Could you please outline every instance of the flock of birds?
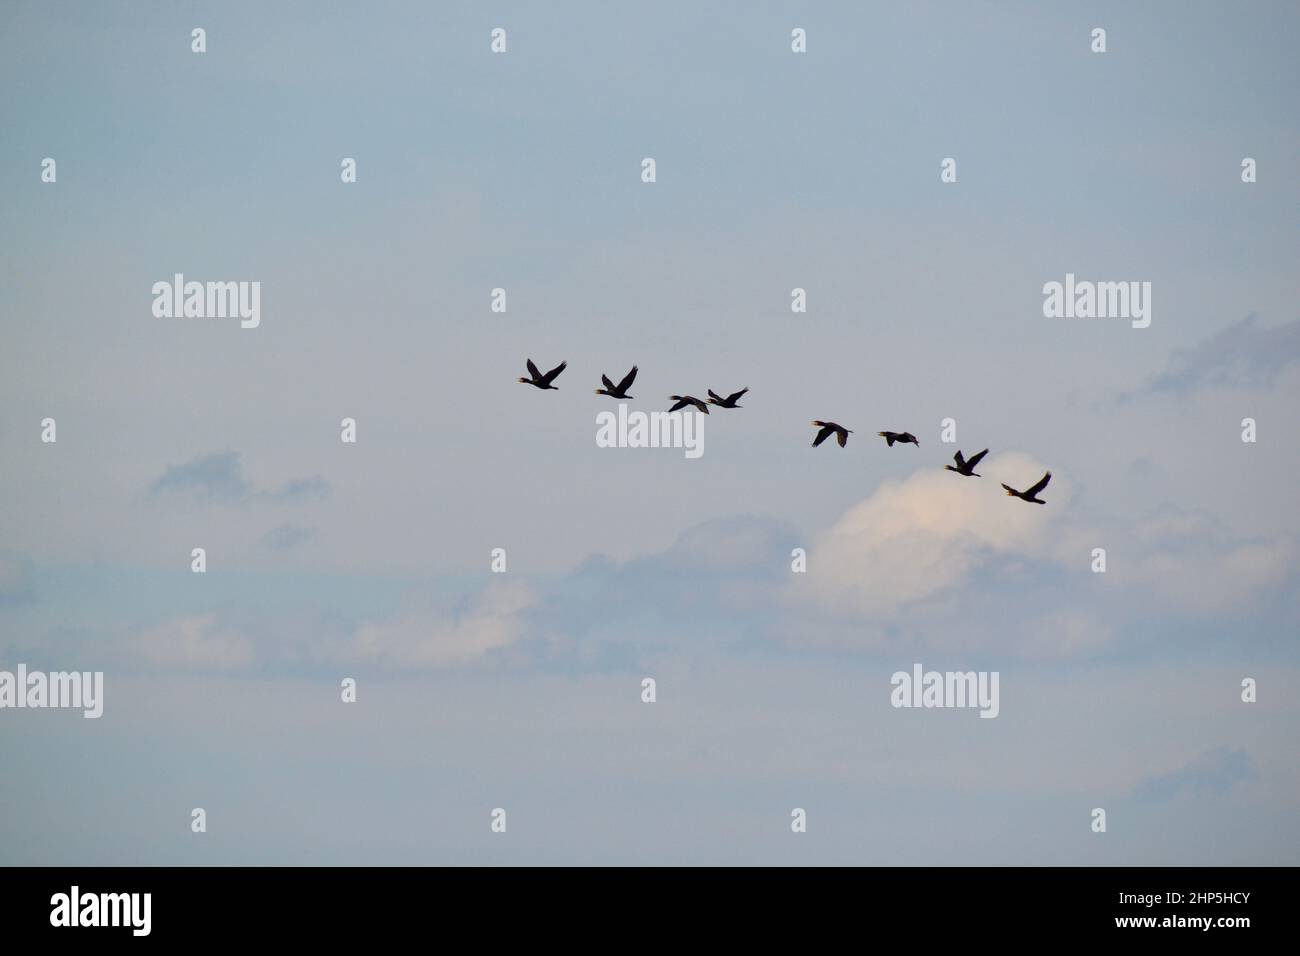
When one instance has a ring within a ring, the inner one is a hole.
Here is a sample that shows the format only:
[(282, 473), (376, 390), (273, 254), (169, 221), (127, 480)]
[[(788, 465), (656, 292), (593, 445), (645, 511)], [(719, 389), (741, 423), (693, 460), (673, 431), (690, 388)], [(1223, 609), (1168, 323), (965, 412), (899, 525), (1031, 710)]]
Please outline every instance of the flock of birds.
[[(668, 397), (674, 403), (668, 411), (675, 412), (691, 406), (706, 414), (710, 413), (709, 405), (731, 409), (740, 408), (738, 401), (749, 389), (743, 388), (725, 397), (709, 389), (707, 402), (690, 395), (672, 395)], [(552, 382), (568, 367), (566, 361), (543, 374), (532, 360), (525, 362), (530, 376), (517, 378), (519, 383), (531, 385), (542, 390), (559, 390)], [(595, 389), (595, 393), (619, 400), (633, 399), (628, 392), (638, 373), (638, 367), (634, 366), (617, 385), (604, 373), (601, 378), (604, 387)], [(815, 420), (810, 424), (819, 429), (812, 442), (812, 447), (817, 447), (834, 434), (840, 447), (845, 447), (851, 430), (835, 422)], [(945, 469), (965, 477), (982, 477), (973, 470), (988, 452), (987, 448), (967, 459), (959, 449), (954, 456), (955, 465), (944, 465)], [(1008, 495), (1031, 503), (1046, 504), (1037, 494), (1045, 489), (1052, 477), (1049, 471), (1036, 483), (1023, 491), (1001, 484)], [(897, 443), (919, 445), (919, 440), (909, 432), (880, 431), (877, 436), (885, 438), (888, 447), (892, 447)]]

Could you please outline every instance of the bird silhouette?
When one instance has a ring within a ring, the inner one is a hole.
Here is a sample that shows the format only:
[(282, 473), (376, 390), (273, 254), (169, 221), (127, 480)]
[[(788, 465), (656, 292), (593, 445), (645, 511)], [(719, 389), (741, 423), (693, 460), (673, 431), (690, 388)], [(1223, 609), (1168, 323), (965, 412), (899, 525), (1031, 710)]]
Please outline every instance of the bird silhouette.
[(889, 447), (892, 447), (896, 442), (903, 443), (911, 443), (919, 446), (919, 441), (915, 436), (907, 432), (899, 433), (888, 431), (882, 431), (877, 434), (885, 438)]
[(562, 362), (543, 376), (530, 358), (526, 362), (531, 378), (518, 377), (518, 382), (532, 385), (543, 390), (559, 390), (556, 386), (551, 384), (567, 366), (567, 361)]
[(717, 394), (711, 389), (708, 390), (709, 399), (708, 403), (719, 407), (728, 408), (739, 408), (738, 401), (749, 389), (744, 388), (739, 391), (732, 394), (725, 398)]
[(815, 420), (810, 423), (820, 429), (812, 443), (812, 447), (816, 447), (828, 438), (831, 434), (835, 434), (840, 447), (845, 447), (848, 436), (851, 431), (833, 422)]
[(964, 476), (982, 477), (973, 471), (980, 461), (988, 452), (987, 448), (966, 460), (959, 449), (954, 456), (956, 466), (946, 464), (944, 469), (952, 471)]
[(606, 395), (616, 399), (630, 399), (634, 397), (627, 394), (627, 390), (635, 380), (638, 370), (637, 365), (632, 368), (616, 387), (607, 376), (602, 374), (601, 378), (605, 387), (596, 389), (594, 393)]
[(706, 403), (692, 396), (671, 395), (670, 399), (676, 402), (669, 410), (671, 413), (682, 409), (689, 405), (693, 406), (704, 413), (708, 415), (709, 409)]
[(1046, 487), (1052, 477), (1049, 470), (1036, 484), (1024, 491), (1018, 491), (1003, 483), (1002, 486), (1006, 491), (1009, 496), (1017, 497), (1025, 501), (1034, 503), (1045, 504), (1046, 502), (1035, 496)]

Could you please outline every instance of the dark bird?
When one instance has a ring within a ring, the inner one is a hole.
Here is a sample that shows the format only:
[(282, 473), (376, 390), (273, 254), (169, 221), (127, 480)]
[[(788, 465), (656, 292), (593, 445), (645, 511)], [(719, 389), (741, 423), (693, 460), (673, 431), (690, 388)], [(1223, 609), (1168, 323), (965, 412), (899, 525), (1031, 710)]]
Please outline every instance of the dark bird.
[(944, 465), (945, 469), (952, 471), (964, 476), (982, 477), (973, 471), (982, 458), (989, 452), (987, 448), (968, 459), (964, 458), (961, 451), (959, 449), (954, 456), (956, 466), (950, 465)]
[(676, 403), (668, 411), (673, 412), (683, 409), (689, 404), (706, 414), (710, 413), (706, 403), (694, 397), (688, 395), (686, 396), (673, 395), (669, 397)]
[(635, 365), (616, 387), (607, 376), (602, 374), (601, 378), (605, 387), (596, 389), (594, 393), (606, 395), (616, 399), (630, 399), (634, 397), (627, 394), (627, 390), (636, 378), (638, 368)]
[(739, 408), (738, 401), (749, 389), (744, 388), (739, 391), (732, 394), (725, 398), (719, 395), (710, 389), (708, 391), (709, 399), (708, 403), (719, 407), (728, 408)]
[(832, 434), (836, 435), (838, 443), (842, 448), (846, 445), (848, 436), (851, 431), (833, 422), (826, 422), (815, 420), (810, 423), (820, 429), (812, 443), (812, 447), (817, 447)]
[(532, 360), (528, 358), (527, 365), (531, 378), (519, 377), (518, 382), (532, 385), (540, 389), (559, 390), (550, 383), (567, 367), (567, 362), (562, 362), (543, 376)]
[(892, 447), (895, 442), (904, 443), (911, 443), (919, 446), (919, 440), (909, 432), (899, 433), (888, 431), (882, 431), (877, 434), (885, 438), (889, 447)]
[(1002, 486), (1006, 491), (1009, 496), (1014, 496), (1020, 498), (1025, 501), (1034, 503), (1045, 504), (1046, 502), (1035, 496), (1046, 487), (1052, 477), (1049, 470), (1036, 484), (1024, 491), (1018, 491), (1003, 483)]

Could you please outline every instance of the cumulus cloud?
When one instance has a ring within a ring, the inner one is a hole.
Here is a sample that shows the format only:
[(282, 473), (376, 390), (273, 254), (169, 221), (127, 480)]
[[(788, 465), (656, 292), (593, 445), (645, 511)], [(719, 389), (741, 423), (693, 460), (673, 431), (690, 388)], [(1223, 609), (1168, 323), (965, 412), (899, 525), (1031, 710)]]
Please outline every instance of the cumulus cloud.
[(355, 631), (345, 653), (354, 660), (403, 667), (433, 667), (473, 661), (514, 644), (526, 635), (524, 613), (537, 602), (532, 589), (514, 582), (493, 582), (472, 598), (467, 605), (458, 610), (430, 602), (403, 611), (388, 620), (363, 622)]
[(831, 609), (867, 615), (889, 614), (963, 584), (978, 570), (1005, 556), (1044, 557), (1052, 550), (1048, 535), (1070, 500), (1070, 481), (1057, 475), (1044, 493), (1050, 504), (1042, 506), (1007, 498), (999, 486), (1000, 481), (1022, 488), (1034, 483), (1047, 469), (1024, 453), (1003, 453), (984, 462), (981, 473), (986, 477), (965, 479), (937, 469), (920, 471), (901, 481), (887, 481), (813, 540), (806, 583), (800, 581), (799, 594)]
[(130, 648), (138, 658), (161, 669), (233, 671), (248, 667), (255, 658), (254, 644), (248, 637), (219, 623), (215, 613), (177, 617), (145, 630), (129, 639)]

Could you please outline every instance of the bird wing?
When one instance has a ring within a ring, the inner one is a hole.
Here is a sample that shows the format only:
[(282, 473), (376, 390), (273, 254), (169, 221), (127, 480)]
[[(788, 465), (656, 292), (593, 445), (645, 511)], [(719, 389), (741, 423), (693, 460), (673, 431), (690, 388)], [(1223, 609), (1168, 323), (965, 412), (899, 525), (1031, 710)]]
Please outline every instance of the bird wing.
[(532, 360), (528, 358), (527, 363), (527, 368), (532, 378), (537, 379), (541, 379), (541, 374), (538, 368)]
[(837, 440), (840, 447), (845, 447), (846, 445), (848, 434), (848, 429), (841, 428), (837, 430)]
[(678, 399), (674, 405), (669, 410), (669, 412), (674, 412), (683, 408), (689, 403), (687, 399), (674, 396), (669, 397)]
[(980, 460), (987, 454), (989, 449), (986, 448), (977, 454), (968, 459), (966, 463), (972, 469), (977, 466)]
[(733, 404), (749, 390), (747, 387), (729, 396), (727, 400), (728, 404)]
[(723, 401), (723, 397), (715, 393), (711, 388), (707, 390), (707, 394), (712, 398), (720, 402)]
[(829, 436), (837, 430), (829, 425), (824, 425), (818, 433), (813, 442), (813, 447), (817, 447), (819, 445)]
[(707, 405), (704, 401), (688, 396), (688, 399), (690, 403), (706, 414), (709, 414), (709, 409)]
[(567, 366), (567, 361), (563, 361), (558, 366), (547, 372), (543, 379), (543, 383), (549, 385)]
[(614, 391), (615, 389), (614, 385), (607, 375), (602, 373), (601, 378), (602, 382), (606, 389), (610, 391)]
[(919, 445), (919, 441), (915, 436), (910, 433), (905, 432), (901, 437), (903, 441), (913, 443)]
[(1050, 471), (1045, 474), (1041, 480), (1026, 491), (1026, 494), (1032, 497), (1036, 495), (1046, 487), (1052, 478)]
[(963, 457), (962, 453), (959, 449), (953, 457), (959, 469), (964, 469), (967, 465), (967, 463)]
[(622, 392), (629, 388), (637, 376), (638, 370), (638, 366), (633, 366), (620, 383), (617, 390)]

